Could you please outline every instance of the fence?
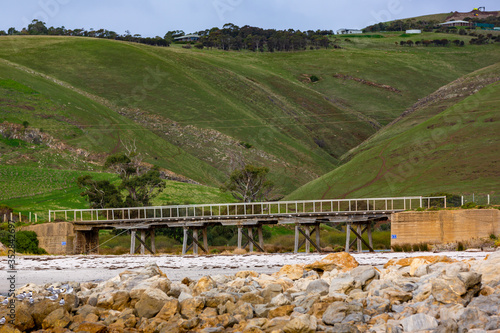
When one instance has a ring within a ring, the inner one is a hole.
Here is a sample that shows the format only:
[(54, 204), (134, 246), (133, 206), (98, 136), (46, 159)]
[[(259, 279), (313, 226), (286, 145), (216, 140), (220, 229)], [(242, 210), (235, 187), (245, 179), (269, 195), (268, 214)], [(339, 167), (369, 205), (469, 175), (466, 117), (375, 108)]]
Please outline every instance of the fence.
[(49, 210), (49, 221), (69, 221), (78, 222), (126, 220), (146, 220), (150, 219), (175, 220), (189, 218), (200, 219), (212, 217), (233, 218), (246, 218), (271, 216), (329, 215), (337, 213), (381, 212), (402, 211), (422, 207), (436, 206), (446, 208), (446, 197), (415, 197), (351, 199), (329, 200), (289, 201), (219, 204), (183, 205), (147, 207), (67, 210)]

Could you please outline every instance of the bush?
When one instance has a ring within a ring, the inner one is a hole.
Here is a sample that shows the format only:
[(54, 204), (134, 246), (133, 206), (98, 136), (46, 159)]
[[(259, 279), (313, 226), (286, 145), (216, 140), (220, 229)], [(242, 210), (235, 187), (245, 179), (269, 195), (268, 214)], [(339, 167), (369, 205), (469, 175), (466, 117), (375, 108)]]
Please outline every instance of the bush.
[[(17, 253), (40, 254), (48, 254), (44, 249), (38, 247), (39, 244), (36, 233), (32, 231), (19, 231), (15, 233), (16, 240), (15, 245), (15, 250)], [(9, 241), (10, 233), (4, 230), (0, 230), (0, 240), (5, 246), (9, 247), (10, 245)]]
[(473, 209), (477, 207), (475, 206), (477, 206), (475, 202), (469, 202), (461, 206), (462, 209)]
[(310, 78), (311, 82), (314, 82), (312, 83), (319, 81), (320, 79), (315, 75), (311, 75)]

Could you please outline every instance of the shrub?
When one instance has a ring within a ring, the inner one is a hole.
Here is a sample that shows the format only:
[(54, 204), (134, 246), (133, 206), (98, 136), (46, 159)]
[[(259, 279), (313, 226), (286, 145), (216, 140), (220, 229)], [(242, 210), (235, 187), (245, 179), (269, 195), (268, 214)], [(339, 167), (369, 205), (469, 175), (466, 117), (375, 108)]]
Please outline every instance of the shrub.
[(310, 78), (311, 82), (314, 82), (312, 83), (319, 81), (320, 79), (315, 75), (311, 75)]
[(242, 249), (236, 248), (233, 252), (233, 254), (240, 255), (246, 254), (248, 252), (244, 249)]
[(463, 251), (465, 250), (465, 246), (464, 243), (460, 242), (458, 242), (457, 247), (457, 251)]
[(475, 206), (477, 206), (475, 202), (469, 202), (461, 206), (462, 209), (472, 209), (477, 207)]
[[(36, 233), (32, 231), (19, 231), (15, 233), (16, 240), (15, 243), (15, 250), (17, 253), (40, 254), (48, 254), (44, 249), (38, 247), (39, 242), (38, 241)], [(0, 240), (6, 247), (10, 246), (9, 239), (10, 233), (4, 230), (0, 230)]]
[(195, 47), (198, 49), (203, 49), (204, 47), (205, 46), (201, 43), (197, 43), (196, 45), (195, 43)]

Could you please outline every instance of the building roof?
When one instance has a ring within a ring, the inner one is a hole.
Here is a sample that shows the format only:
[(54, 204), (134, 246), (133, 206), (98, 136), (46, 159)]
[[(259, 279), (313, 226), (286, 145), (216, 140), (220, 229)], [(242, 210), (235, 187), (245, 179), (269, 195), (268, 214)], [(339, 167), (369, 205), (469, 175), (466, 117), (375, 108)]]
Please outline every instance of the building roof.
[(466, 23), (470, 24), (472, 22), (460, 20), (455, 20), (457, 21), (449, 21), (442, 23), (440, 23), (440, 25), (444, 25), (458, 23)]
[(187, 35), (186, 35), (174, 38), (174, 40), (184, 39), (189, 38), (199, 38), (201, 37), (197, 34), (189, 34)]

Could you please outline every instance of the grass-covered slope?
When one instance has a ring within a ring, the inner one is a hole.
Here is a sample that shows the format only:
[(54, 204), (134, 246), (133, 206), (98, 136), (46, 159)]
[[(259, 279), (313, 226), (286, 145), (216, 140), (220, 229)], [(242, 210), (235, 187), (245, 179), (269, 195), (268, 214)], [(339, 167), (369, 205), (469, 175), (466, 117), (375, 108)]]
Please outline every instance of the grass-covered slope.
[[(464, 47), (400, 47), (395, 44), (403, 38), (396, 34), (381, 34), (381, 38), (343, 38), (335, 42), (343, 48), (282, 53), (261, 53), (187, 49), (175, 46), (165, 48), (92, 38), (35, 36), (0, 36), (0, 132), (13, 134), (0, 140), (0, 161), (2, 165), (37, 168), (43, 177), (44, 170), (56, 169), (102, 171), (101, 165), (107, 155), (135, 146), (148, 163), (155, 164), (175, 175), (189, 178), (206, 185), (219, 186), (241, 161), (270, 167), (272, 180), (278, 185), (277, 195), (285, 194), (341, 165), (358, 150), (353, 150), (383, 126), (395, 120), (404, 110), (442, 86), (466, 74), (500, 61), (498, 45), (468, 45)], [(472, 37), (429, 33), (411, 39), (458, 38), (467, 42)], [(319, 78), (319, 82), (311, 83), (312, 74)]]
[(400, 118), (382, 130), (350, 154), (350, 160), (340, 167), (295, 191), (288, 198), (292, 199), (307, 198), (378, 197), (383, 196), (424, 195), (436, 192), (467, 193), (496, 193), (500, 184), (500, 138), (498, 134), (500, 130), (500, 63), (466, 76), (440, 89), (415, 105)]

